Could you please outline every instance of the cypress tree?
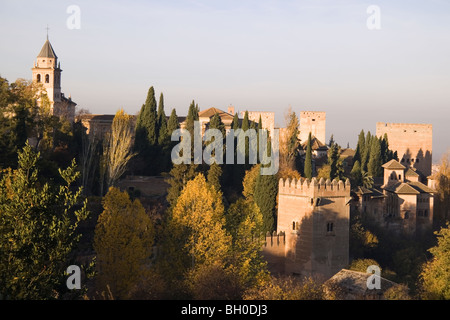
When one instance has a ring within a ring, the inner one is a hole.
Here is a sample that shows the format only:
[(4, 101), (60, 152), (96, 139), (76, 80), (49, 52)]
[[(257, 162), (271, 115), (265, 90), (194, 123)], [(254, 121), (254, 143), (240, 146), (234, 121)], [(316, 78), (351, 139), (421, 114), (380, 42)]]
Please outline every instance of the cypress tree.
[(328, 160), (330, 165), (330, 179), (332, 180), (338, 177), (339, 177), (338, 172), (338, 162), (340, 157), (339, 156), (339, 146), (335, 143), (333, 143), (329, 151), (330, 155)]
[(311, 141), (312, 139), (311, 132), (310, 132), (308, 137), (306, 153), (305, 157), (304, 172), (305, 177), (309, 179), (312, 179), (313, 174), (312, 165), (312, 152)]
[(382, 165), (382, 157), (381, 152), (380, 141), (377, 137), (372, 137), (371, 141), (370, 152), (370, 157), (368, 163), (368, 173), (373, 177), (378, 177), (382, 175), (381, 167)]
[(355, 153), (354, 160), (355, 162), (358, 161), (361, 163), (362, 157), (363, 153), (364, 155), (365, 145), (365, 135), (364, 130), (361, 130), (361, 131), (358, 137), (358, 141)]
[(176, 112), (175, 108), (173, 108), (171, 114), (167, 123), (167, 128), (169, 137), (172, 135), (173, 131), (179, 128), (180, 126)]
[(158, 139), (157, 124), (157, 115), (155, 95), (153, 86), (148, 91), (147, 97), (145, 102), (142, 106), (137, 118), (136, 123), (135, 135), (134, 150), (138, 155), (134, 161), (135, 163), (133, 166), (138, 173), (144, 175), (151, 175), (155, 174), (155, 167), (153, 164), (155, 161), (155, 157)]
[(275, 228), (275, 217), (276, 199), (278, 191), (278, 180), (277, 175), (261, 175), (260, 171), (259, 169), (257, 180), (256, 178), (254, 197), (255, 202), (259, 208), (263, 217), (263, 232), (272, 232)]
[(207, 180), (210, 185), (214, 186), (215, 190), (217, 191), (221, 191), (221, 182), (222, 170), (220, 166), (216, 163), (214, 161), (214, 163), (210, 165), (207, 175)]
[(161, 93), (158, 108), (157, 114), (158, 136), (158, 143), (161, 147), (162, 146), (167, 144), (169, 139), (169, 133), (167, 127), (167, 120), (166, 115), (164, 109), (164, 100), (163, 93)]
[(236, 112), (233, 118), (233, 120), (231, 124), (231, 128), (234, 130), (236, 130), (240, 128), (239, 122), (239, 118), (237, 113)]
[(135, 143), (139, 149), (145, 148), (156, 145), (158, 139), (157, 130), (157, 119), (156, 102), (154, 92), (154, 88), (150, 87), (145, 103), (142, 106), (136, 121), (136, 138)]
[(367, 172), (368, 170), (368, 164), (370, 157), (371, 148), (372, 138), (370, 131), (368, 131), (366, 135), (365, 141), (364, 152), (362, 153), (361, 162), (361, 170)]
[(198, 115), (198, 106), (195, 105), (195, 101), (193, 100), (190, 105), (188, 111), (188, 113), (186, 119), (186, 129), (190, 132), (192, 137), (193, 137), (194, 127), (194, 123), (196, 120), (197, 122), (199, 118)]
[(224, 135), (225, 137), (225, 126), (220, 117), (218, 113), (215, 113), (213, 117), (211, 119), (209, 124), (209, 128), (212, 129), (217, 129), (221, 131), (223, 137)]
[[(213, 117), (211, 119), (209, 124), (209, 128), (212, 129), (217, 129), (221, 132), (223, 139), (222, 137), (223, 149), (223, 154), (225, 154), (226, 150), (226, 146), (223, 140), (224, 138), (225, 140), (225, 132), (226, 134), (225, 126), (220, 117), (218, 113), (215, 113)], [(207, 145), (213, 141), (209, 141), (205, 143)], [(222, 159), (216, 159), (222, 161), (224, 160)]]
[(242, 127), (241, 127), (243, 131), (247, 131), (248, 130), (250, 126), (249, 125), (249, 120), (248, 111), (245, 111), (244, 117), (242, 123)]
[(361, 168), (359, 160), (356, 160), (350, 173), (352, 182), (351, 185), (354, 187), (363, 185), (362, 184), (362, 175)]
[(258, 161), (261, 162), (260, 156), (259, 154), (260, 150), (259, 141), (259, 135), (261, 130), (263, 129), (262, 124), (262, 119), (260, 114), (259, 118), (256, 131), (257, 137), (257, 153)]

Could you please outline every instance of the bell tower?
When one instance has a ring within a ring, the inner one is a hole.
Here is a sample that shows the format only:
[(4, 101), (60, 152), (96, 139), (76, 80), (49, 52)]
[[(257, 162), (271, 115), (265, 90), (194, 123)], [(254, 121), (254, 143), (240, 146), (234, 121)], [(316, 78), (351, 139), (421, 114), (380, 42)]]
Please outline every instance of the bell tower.
[(61, 71), (60, 66), (56, 55), (50, 42), (47, 36), (47, 39), (38, 55), (36, 60), (32, 69), (32, 79), (37, 83), (42, 83), (43, 87), (46, 89), (48, 97), (50, 101), (52, 109), (53, 109), (55, 103), (61, 102)]
[[(58, 58), (49, 40), (47, 34), (47, 38), (34, 63), (32, 70), (32, 78), (33, 82), (40, 84), (45, 88), (50, 104), (50, 110), (53, 115), (65, 117), (67, 119), (72, 122), (74, 121), (75, 109), (76, 103), (69, 97), (67, 99), (61, 91), (61, 72), (62, 72)], [(38, 105), (42, 105), (40, 100), (38, 97)]]

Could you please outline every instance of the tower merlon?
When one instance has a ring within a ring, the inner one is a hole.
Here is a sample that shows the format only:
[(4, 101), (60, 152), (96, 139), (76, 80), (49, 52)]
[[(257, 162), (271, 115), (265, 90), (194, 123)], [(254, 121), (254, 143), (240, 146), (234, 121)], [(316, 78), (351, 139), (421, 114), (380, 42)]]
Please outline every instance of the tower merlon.
[(322, 196), (349, 196), (351, 189), (351, 184), (348, 178), (344, 181), (335, 179), (332, 181), (329, 179), (326, 180), (322, 178), (318, 181), (315, 177), (310, 180), (305, 178), (295, 179), (279, 179), (279, 194), (291, 195), (298, 196), (307, 196), (311, 197)]

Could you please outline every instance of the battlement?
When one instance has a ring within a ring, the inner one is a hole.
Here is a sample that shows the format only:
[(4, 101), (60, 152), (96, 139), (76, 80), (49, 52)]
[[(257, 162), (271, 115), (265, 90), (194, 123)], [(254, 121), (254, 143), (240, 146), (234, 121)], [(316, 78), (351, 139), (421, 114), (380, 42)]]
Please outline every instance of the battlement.
[(281, 231), (282, 232), (277, 233), (276, 231), (273, 231), (273, 233), (267, 232), (266, 236), (265, 237), (265, 242), (264, 246), (267, 247), (280, 247), (284, 248), (286, 241), (286, 237), (285, 233)]
[(345, 182), (341, 180), (337, 181), (336, 179), (332, 181), (330, 179), (324, 180), (322, 177), (318, 182), (316, 178), (312, 178), (311, 180), (304, 178), (297, 179), (279, 179), (279, 194), (288, 195), (299, 196), (312, 197), (310, 198), (319, 197), (334, 197), (339, 196), (343, 197), (350, 196), (351, 186), (349, 179), (347, 178)]
[(432, 128), (432, 124), (405, 123), (392, 123), (378, 122), (377, 121), (376, 126), (377, 135), (387, 132), (391, 131), (401, 133), (411, 134), (416, 133), (431, 133)]

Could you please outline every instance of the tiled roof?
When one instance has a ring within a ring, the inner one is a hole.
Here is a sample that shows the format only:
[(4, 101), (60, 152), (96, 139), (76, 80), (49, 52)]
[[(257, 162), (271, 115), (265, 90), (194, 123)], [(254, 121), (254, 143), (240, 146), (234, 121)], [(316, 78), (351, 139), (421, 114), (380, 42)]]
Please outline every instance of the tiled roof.
[(354, 157), (356, 152), (356, 150), (349, 148), (344, 148), (346, 149), (342, 149), (340, 156), (343, 157)]
[[(326, 150), (329, 148), (325, 145), (319, 140), (314, 136), (312, 136), (311, 142), (311, 146), (312, 150)], [(308, 141), (307, 141), (302, 144), (302, 148), (305, 150), (307, 149), (307, 145)]]
[(219, 115), (222, 120), (227, 119), (233, 120), (233, 115), (230, 114), (222, 110), (213, 107), (199, 112), (199, 117), (206, 117), (210, 118), (214, 116), (216, 113), (219, 114)]
[(372, 276), (372, 273), (368, 273), (355, 271), (346, 269), (342, 269), (332, 277), (325, 282), (324, 285), (327, 288), (336, 288), (336, 286), (342, 290), (338, 291), (345, 296), (349, 295), (350, 296), (362, 298), (363, 296), (375, 294), (381, 294), (390, 288), (394, 286), (398, 286), (398, 284), (384, 278), (380, 276), (380, 282), (381, 284), (380, 289), (369, 289), (367, 285), (368, 278)]
[(407, 168), (409, 169), (405, 172), (405, 176), (415, 177), (419, 177), (419, 174), (417, 172), (410, 168)]
[(362, 195), (369, 195), (373, 198), (384, 198), (385, 196), (382, 192), (376, 188), (372, 188), (358, 187), (358, 189), (357, 193), (361, 194)]
[(385, 189), (385, 190), (399, 194), (417, 194), (415, 195), (422, 193), (435, 193), (435, 190), (432, 189), (420, 182), (399, 182), (383, 188)]
[(399, 194), (420, 194), (420, 192), (416, 190), (416, 189), (409, 185), (409, 183), (398, 182), (398, 183), (393, 184), (384, 188), (385, 190)]
[(420, 182), (408, 182), (409, 185), (421, 193), (435, 193), (436, 191), (430, 188), (424, 184)]
[(46, 40), (38, 56), (37, 57), (55, 58), (57, 58), (57, 57), (49, 41), (50, 40)]
[(382, 165), (383, 168), (394, 170), (403, 170), (406, 168), (396, 160), (394, 159), (393, 159), (388, 162)]

